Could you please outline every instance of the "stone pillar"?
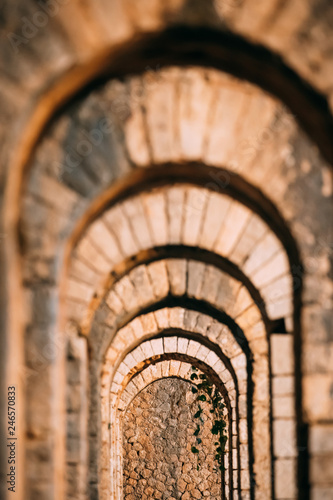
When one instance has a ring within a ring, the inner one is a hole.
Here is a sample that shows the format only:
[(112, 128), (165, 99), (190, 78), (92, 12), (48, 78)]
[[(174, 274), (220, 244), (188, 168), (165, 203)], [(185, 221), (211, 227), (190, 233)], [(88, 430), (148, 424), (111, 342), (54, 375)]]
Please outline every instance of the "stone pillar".
[(276, 500), (294, 500), (297, 498), (296, 475), (297, 448), (296, 433), (295, 404), (294, 361), (293, 346), (293, 334), (271, 334), (271, 354), (272, 388), (273, 426), (273, 448), (275, 483), (275, 496)]
[(66, 389), (67, 431), (67, 450), (66, 454), (67, 468), (67, 500), (83, 500), (87, 498), (87, 473), (88, 437), (87, 433), (88, 411), (88, 371), (87, 348), (86, 338), (81, 337), (78, 337), (69, 339), (67, 354), (67, 385)]

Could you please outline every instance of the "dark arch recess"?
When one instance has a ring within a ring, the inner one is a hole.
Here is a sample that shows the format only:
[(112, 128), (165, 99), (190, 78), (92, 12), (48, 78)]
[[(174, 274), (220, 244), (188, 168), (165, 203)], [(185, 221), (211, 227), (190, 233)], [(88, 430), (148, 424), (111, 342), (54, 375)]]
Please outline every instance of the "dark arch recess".
[[(185, 356), (173, 354), (175, 355), (163, 356), (157, 356), (158, 359), (153, 360), (150, 364), (155, 364), (167, 359), (190, 362), (204, 373), (208, 374), (213, 382), (221, 393), (227, 408), (229, 423), (228, 421), (229, 449), (228, 454), (229, 458), (230, 470), (233, 471), (233, 450), (232, 441), (233, 437), (232, 430), (232, 410), (228, 393), (223, 384), (210, 367), (192, 357), (192, 361), (187, 358), (183, 357)], [(241, 494), (240, 485), (240, 443), (239, 432), (237, 435), (237, 464), (238, 486), (237, 490), (239, 495)], [(223, 500), (227, 500), (225, 493), (225, 471), (221, 470), (222, 482), (222, 490)], [(158, 379), (149, 383), (135, 395), (129, 404), (130, 404), (148, 387), (156, 382)], [(179, 376), (167, 376), (161, 379), (173, 379), (183, 380), (192, 386), (191, 381)], [(233, 474), (229, 472), (230, 490), (229, 499), (233, 493)], [(149, 365), (145, 364), (141, 369), (136, 372), (131, 377), (128, 382), (132, 380), (144, 370)], [(249, 470), (252, 470), (252, 462), (250, 459), (251, 454), (249, 452)], [(237, 416), (236, 414), (237, 424), (239, 423), (238, 407), (236, 406)]]
[[(253, 389), (254, 390), (252, 377), (253, 367), (253, 356), (245, 336), (242, 330), (232, 319), (232, 318), (204, 302), (195, 299), (169, 297), (166, 299), (158, 302), (147, 308), (143, 308), (137, 313), (126, 318), (121, 325), (117, 326), (116, 331), (129, 323), (138, 316), (161, 309), (165, 307), (184, 307), (185, 309), (203, 313), (208, 315), (227, 325), (230, 329), (245, 355), (247, 359), (247, 418), (249, 429), (252, 425), (253, 416), (252, 413)], [(238, 384), (235, 371), (230, 361), (222, 351), (220, 347), (201, 335), (181, 329), (180, 328), (162, 330), (158, 335), (144, 335), (139, 342), (133, 343), (124, 350), (118, 365), (119, 365), (126, 355), (143, 342), (150, 339), (172, 336), (180, 336), (198, 341), (217, 354), (217, 356), (221, 359), (232, 376), (235, 384), (236, 391), (238, 394)], [(253, 470), (253, 440), (250, 432), (248, 438), (249, 446), (250, 468), (251, 475)], [(103, 358), (108, 347), (114, 338), (114, 334), (108, 338), (109, 342), (104, 352)], [(253, 499), (254, 492), (252, 483), (251, 488), (251, 498)], [(239, 410), (236, 406), (237, 418), (239, 418)], [(88, 343), (95, 341), (89, 338)]]
[[(212, 368), (205, 363), (193, 357), (180, 353), (167, 353), (150, 358), (142, 362), (142, 367), (133, 373), (129, 372), (130, 377), (127, 383), (134, 378), (148, 366), (148, 362), (153, 365), (165, 360), (178, 360), (190, 363), (209, 375), (214, 384), (218, 387), (226, 402), (229, 418), (229, 435), (232, 436), (232, 432), (231, 407), (229, 395), (227, 390)], [(166, 330), (157, 335), (153, 336), (148, 335), (143, 337), (138, 343), (133, 344), (127, 349), (123, 353), (117, 367), (119, 366), (128, 353), (132, 351), (143, 342), (157, 338), (162, 338), (170, 336), (175, 336), (197, 340), (202, 344), (205, 345), (218, 354), (218, 356), (226, 366), (232, 377), (235, 386), (235, 390), (238, 398), (239, 395), (238, 382), (234, 369), (230, 362), (218, 347), (207, 339), (193, 333), (178, 329), (173, 331)], [(249, 428), (252, 423), (252, 404), (253, 390), (251, 377), (246, 380), (248, 385), (247, 392), (247, 419)], [(252, 477), (253, 472), (253, 462), (254, 458), (253, 451), (253, 442), (251, 433), (248, 434), (249, 470)], [(240, 484), (240, 456), (238, 452), (237, 462), (237, 466), (238, 484)], [(235, 407), (237, 424), (239, 421), (239, 410), (238, 399), (236, 399), (236, 405)], [(238, 432), (237, 437), (237, 448), (239, 452), (240, 446), (240, 437)], [(251, 486), (251, 495), (253, 496), (253, 489), (254, 483)], [(232, 449), (232, 445), (229, 451), (231, 457)], [(231, 483), (232, 485), (232, 478), (230, 478)]]
[[(232, 452), (233, 448), (232, 443), (233, 436), (232, 431), (232, 410), (229, 395), (227, 390), (222, 382), (212, 368), (203, 362), (195, 358), (179, 353), (172, 353), (158, 356), (145, 361), (145, 364), (137, 371), (132, 375), (128, 382), (132, 380), (146, 368), (149, 364), (153, 365), (165, 360), (175, 360), (190, 363), (200, 369), (204, 373), (209, 376), (210, 380), (214, 383), (223, 397), (228, 413), (229, 423), (228, 427), (229, 437), (229, 464), (231, 465), (230, 469), (233, 470), (233, 456)], [(241, 495), (240, 486), (240, 437), (238, 432), (237, 434), (237, 461), (238, 489), (238, 494)], [(253, 468), (253, 451), (251, 448), (252, 442), (249, 436), (248, 441), (249, 469), (251, 475), (252, 474)], [(238, 398), (235, 405), (237, 426), (239, 423), (239, 415)], [(229, 474), (230, 488), (230, 499), (233, 489), (233, 474)], [(148, 383), (142, 390), (141, 389), (132, 400), (145, 389), (155, 381)], [(237, 394), (238, 396), (237, 380), (233, 377)], [(165, 378), (182, 378), (177, 376), (162, 377)], [(224, 483), (224, 471), (222, 471), (222, 478)], [(177, 336), (184, 336), (182, 331), (182, 335)], [(222, 497), (226, 500), (225, 496)]]

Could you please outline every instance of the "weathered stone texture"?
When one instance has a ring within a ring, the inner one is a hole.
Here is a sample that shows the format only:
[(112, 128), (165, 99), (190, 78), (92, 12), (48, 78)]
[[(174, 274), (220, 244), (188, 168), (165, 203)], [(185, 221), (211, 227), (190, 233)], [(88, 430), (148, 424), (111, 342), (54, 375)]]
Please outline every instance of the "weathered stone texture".
[[(198, 407), (193, 401), (193, 396), (188, 382), (177, 379), (170, 378), (155, 382), (139, 393), (129, 406), (123, 419), (123, 431), (124, 461), (123, 467), (124, 479), (124, 498), (128, 500), (140, 499), (176, 499), (207, 498), (216, 499), (221, 498), (221, 473), (215, 471), (216, 465), (214, 458), (214, 437), (210, 431), (212, 421), (209, 412), (205, 411), (205, 421), (200, 434), (202, 441), (201, 445), (196, 445), (196, 440), (193, 434), (196, 428), (196, 421), (193, 417)], [(197, 446), (200, 451), (198, 457), (190, 451), (193, 445)]]

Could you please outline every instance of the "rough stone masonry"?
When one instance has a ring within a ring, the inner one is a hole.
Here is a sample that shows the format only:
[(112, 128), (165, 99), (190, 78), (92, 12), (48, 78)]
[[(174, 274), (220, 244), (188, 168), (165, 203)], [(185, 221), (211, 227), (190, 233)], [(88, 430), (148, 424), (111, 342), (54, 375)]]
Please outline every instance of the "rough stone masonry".
[[(123, 420), (123, 436), (124, 458), (123, 470), (124, 478), (124, 499), (129, 500), (167, 499), (172, 500), (181, 499), (185, 500), (194, 499), (209, 498), (213, 500), (221, 498), (221, 474), (216, 468), (214, 441), (214, 437), (211, 433), (211, 418), (208, 405), (202, 404), (204, 411), (204, 422), (200, 434), (202, 441), (198, 446), (194, 434), (196, 427), (194, 415), (197, 410), (197, 405), (194, 401), (190, 383), (176, 378), (168, 378), (154, 382), (135, 397), (128, 408)], [(198, 457), (190, 451), (194, 444), (200, 449)]]

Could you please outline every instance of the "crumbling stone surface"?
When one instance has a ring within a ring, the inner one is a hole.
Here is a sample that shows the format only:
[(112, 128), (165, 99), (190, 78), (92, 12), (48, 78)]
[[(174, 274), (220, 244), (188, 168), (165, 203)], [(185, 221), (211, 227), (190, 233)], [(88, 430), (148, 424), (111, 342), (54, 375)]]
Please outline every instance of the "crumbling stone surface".
[[(124, 500), (170, 499), (181, 499), (185, 500), (205, 498), (216, 499), (221, 498), (221, 474), (217, 467), (217, 463), (214, 458), (215, 454), (214, 437), (210, 432), (212, 420), (209, 410), (209, 406), (202, 403), (204, 413), (200, 436), (203, 442), (196, 445), (196, 439), (193, 434), (196, 428), (197, 422), (194, 415), (197, 410), (197, 404), (194, 400), (190, 383), (176, 378), (167, 378), (155, 382), (139, 393), (129, 406), (124, 416), (123, 423), (123, 448), (124, 452), (123, 473)], [(199, 451), (198, 457), (191, 450), (191, 446), (196, 446)]]

